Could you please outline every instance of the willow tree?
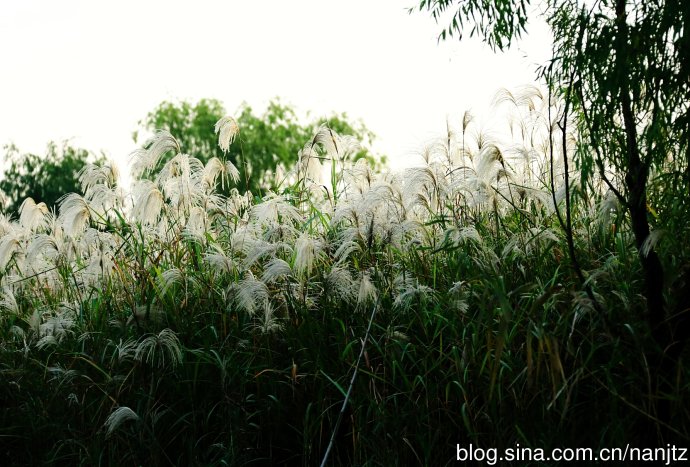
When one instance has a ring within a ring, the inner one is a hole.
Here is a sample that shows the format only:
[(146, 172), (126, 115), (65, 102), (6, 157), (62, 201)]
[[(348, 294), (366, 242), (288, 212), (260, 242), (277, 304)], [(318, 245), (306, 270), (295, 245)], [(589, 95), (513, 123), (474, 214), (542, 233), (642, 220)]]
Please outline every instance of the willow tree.
[[(682, 0), (642, 0), (548, 1), (539, 3), (540, 13), (533, 12), (530, 0), (421, 0), (416, 9), (430, 12), (436, 21), (445, 23), (439, 38), (462, 37), (465, 32), (479, 36), (495, 50), (504, 50), (528, 30), (530, 15), (543, 15), (553, 32), (552, 57), (540, 71), (550, 90), (565, 102), (557, 124), (563, 133), (567, 124), (574, 122), (583, 142), (575, 157), (583, 188), (598, 174), (625, 209), (631, 234), (639, 255), (646, 301), (645, 319), (649, 325), (650, 335), (660, 357), (651, 372), (658, 384), (656, 391), (662, 393), (669, 388), (677, 363), (690, 335), (690, 274), (689, 243), (682, 240), (690, 230), (689, 200), (690, 182), (690, 2)], [(668, 416), (668, 404), (659, 403), (658, 416), (663, 419)], [(570, 206), (566, 206), (566, 233), (571, 237)]]

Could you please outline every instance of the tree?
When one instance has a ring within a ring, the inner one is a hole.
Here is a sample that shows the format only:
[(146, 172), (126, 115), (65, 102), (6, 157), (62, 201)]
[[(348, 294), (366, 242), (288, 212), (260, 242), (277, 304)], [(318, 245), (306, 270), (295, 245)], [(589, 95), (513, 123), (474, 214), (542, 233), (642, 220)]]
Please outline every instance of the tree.
[[(249, 105), (243, 104), (236, 119), (239, 127), (239, 136), (226, 155), (218, 147), (214, 124), (227, 114), (220, 101), (213, 99), (202, 99), (196, 103), (184, 101), (176, 103), (166, 101), (160, 104), (139, 123), (143, 130), (152, 131), (163, 129), (168, 131), (178, 140), (182, 152), (189, 154), (205, 162), (214, 157), (224, 160), (228, 159), (239, 168), (241, 175), (239, 189), (257, 192), (266, 188), (263, 175), (268, 171), (273, 171), (280, 164), (289, 169), (296, 161), (299, 150), (310, 140), (321, 124), (326, 124), (338, 133), (353, 135), (363, 143), (363, 149), (355, 158), (365, 157), (375, 164), (385, 160), (372, 154), (368, 147), (374, 139), (374, 134), (360, 121), (351, 121), (345, 113), (335, 114), (325, 119), (313, 119), (306, 124), (301, 124), (293, 108), (273, 98), (262, 115), (257, 116)], [(136, 131), (133, 135), (136, 143), (139, 135)]]
[[(222, 153), (217, 144), (217, 138), (214, 131), (214, 124), (227, 113), (219, 100), (211, 99), (202, 99), (195, 104), (185, 101), (177, 103), (165, 101), (161, 103), (139, 122), (139, 126), (144, 130), (153, 131), (163, 129), (169, 131), (178, 141), (182, 152), (198, 158), (205, 162), (213, 157), (221, 157)], [(139, 131), (134, 131), (133, 138), (136, 143), (139, 138)]]
[[(65, 194), (82, 191), (79, 179), (79, 173), (93, 156), (87, 150), (71, 146), (68, 141), (64, 141), (60, 147), (55, 141), (48, 144), (45, 155), (39, 155), (31, 153), (21, 153), (17, 147), (13, 145), (6, 147), (5, 159), (9, 161), (9, 167), (5, 172), (0, 183), (0, 191), (4, 192), (8, 199), (5, 212), (16, 216), (21, 205), (26, 198), (31, 197), (36, 203), (43, 202), (51, 209), (57, 209), (57, 201)], [(95, 162), (102, 162), (104, 157), (100, 156)]]
[[(543, 13), (553, 32), (553, 56), (540, 72), (552, 93), (563, 99), (564, 107), (558, 123), (561, 133), (573, 120), (583, 141), (575, 159), (585, 189), (596, 172), (627, 212), (632, 236), (637, 249), (645, 286), (646, 318), (653, 342), (661, 356), (653, 372), (659, 394), (670, 387), (678, 360), (690, 337), (690, 265), (687, 242), (678, 242), (690, 229), (687, 195), (690, 188), (690, 3), (680, 0), (659, 0), (645, 1), (607, 0), (592, 2), (548, 0)], [(504, 50), (527, 29), (529, 0), (420, 0), (418, 10), (430, 12), (436, 20), (448, 17), (448, 26), (441, 31), (440, 39), (462, 34), (470, 26), (471, 35), (478, 34), (494, 49)], [(660, 420), (669, 420), (668, 400), (662, 397), (657, 409)], [(571, 236), (569, 204), (564, 225), (567, 235)]]

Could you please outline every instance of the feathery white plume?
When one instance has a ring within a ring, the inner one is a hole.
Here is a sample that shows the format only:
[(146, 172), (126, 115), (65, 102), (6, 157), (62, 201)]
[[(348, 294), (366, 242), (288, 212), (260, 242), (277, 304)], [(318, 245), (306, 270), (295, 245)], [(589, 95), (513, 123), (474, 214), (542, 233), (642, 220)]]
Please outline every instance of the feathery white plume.
[(179, 154), (180, 150), (180, 146), (176, 139), (166, 130), (158, 130), (151, 138), (144, 143), (143, 148), (136, 150), (131, 154), (134, 160), (132, 168), (133, 173), (137, 178), (146, 172), (149, 172), (156, 168), (162, 156), (171, 151), (175, 154)]
[(26, 251), (26, 258), (29, 263), (33, 263), (41, 255), (52, 260), (56, 258), (59, 253), (57, 243), (55, 239), (52, 235), (42, 234), (38, 234), (32, 238)]
[(424, 301), (430, 301), (435, 302), (435, 291), (431, 287), (420, 284), (418, 280), (410, 276), (399, 275), (395, 280), (397, 291), (397, 295), (394, 301), (394, 307), (404, 310), (409, 309), (415, 300)]
[(0, 240), (0, 270), (4, 270), (14, 255), (19, 251), (21, 246), (18, 239), (14, 236), (9, 234), (5, 234)]
[(185, 289), (185, 295), (189, 292), (188, 288), (196, 289), (199, 284), (195, 278), (186, 276), (182, 271), (177, 268), (171, 268), (162, 272), (157, 281), (161, 296), (167, 294), (170, 289), (177, 285), (183, 286)]
[(45, 203), (42, 202), (37, 204), (35, 202), (32, 198), (26, 198), (19, 208), (20, 218), (20, 225), (24, 228), (30, 231), (35, 231), (39, 228), (45, 226), (47, 223), (46, 215), (48, 214), (48, 209)]
[(371, 303), (376, 299), (378, 295), (378, 291), (374, 285), (371, 281), (369, 272), (361, 273), (359, 284), (357, 298), (357, 302), (358, 306), (365, 306)]
[(320, 257), (323, 244), (320, 240), (313, 237), (309, 234), (305, 232), (295, 241), (295, 255), (294, 266), (295, 272), (299, 275), (310, 275), (314, 265), (314, 262)]
[(182, 362), (182, 353), (181, 344), (175, 332), (168, 328), (157, 333), (141, 339), (137, 346), (135, 353), (135, 359), (141, 362), (145, 362), (153, 366), (163, 368), (169, 364), (173, 368)]
[(250, 315), (254, 315), (257, 310), (265, 305), (269, 298), (269, 292), (265, 283), (255, 278), (249, 271), (244, 279), (234, 287), (236, 294), (235, 302), (239, 308), (246, 312)]
[(656, 246), (665, 233), (665, 229), (653, 229), (648, 235), (644, 241), (640, 249), (641, 255), (647, 257), (649, 254)]
[(326, 286), (328, 295), (337, 300), (347, 303), (351, 303), (355, 301), (359, 292), (356, 282), (352, 278), (351, 274), (347, 269), (338, 266), (334, 266), (326, 277)]
[(270, 192), (263, 198), (262, 202), (257, 204), (251, 208), (251, 216), (261, 225), (277, 224), (283, 221), (283, 223), (294, 222), (302, 222), (302, 217), (297, 208), (286, 200), (285, 196), (280, 195)]
[(87, 164), (78, 174), (80, 183), (82, 188), (82, 192), (86, 195), (95, 187), (99, 185), (103, 185), (107, 187), (114, 187), (119, 177), (119, 171), (115, 163), (110, 161), (102, 166), (100, 166), (93, 164)]
[(15, 315), (19, 315), (20, 310), (12, 287), (6, 286), (3, 289), (1, 296), (2, 298), (0, 301), (0, 310), (3, 310)]
[(123, 406), (117, 408), (109, 415), (104, 424), (104, 428), (106, 428), (106, 437), (110, 437), (122, 424), (128, 421), (138, 421), (139, 417), (133, 410), (128, 407)]
[(160, 216), (164, 205), (164, 199), (163, 195), (154, 182), (145, 179), (137, 182), (134, 189), (134, 206), (132, 214), (133, 218), (145, 225), (152, 225), (156, 223)]
[(216, 122), (215, 127), (215, 133), (218, 134), (218, 144), (223, 152), (228, 152), (231, 144), (239, 132), (239, 127), (234, 117), (226, 116)]
[(214, 188), (216, 184), (216, 180), (224, 171), (224, 166), (221, 160), (216, 157), (212, 157), (212, 158), (208, 160), (203, 169), (202, 183), (205, 189), (206, 190), (210, 191)]
[(189, 213), (186, 224), (184, 228), (183, 235), (186, 238), (195, 240), (200, 242), (204, 240), (207, 234), (209, 234), (207, 212), (202, 208), (198, 206), (192, 206)]
[(262, 312), (257, 314), (256, 319), (256, 324), (252, 327), (263, 334), (269, 334), (277, 332), (283, 329), (279, 319), (275, 315), (274, 309), (270, 302), (266, 301), (264, 304)]
[(91, 218), (90, 210), (87, 202), (83, 197), (75, 193), (71, 193), (63, 196), (58, 201), (60, 209), (60, 219), (65, 232), (70, 236), (74, 237), (81, 233), (87, 226)]
[(219, 246), (213, 245), (211, 248), (211, 252), (206, 253), (203, 260), (204, 264), (208, 265), (212, 270), (220, 274), (231, 274), (235, 267), (235, 263), (232, 258), (225, 253)]
[(279, 258), (274, 258), (266, 264), (262, 278), (262, 281), (268, 284), (272, 283), (281, 278), (291, 275), (292, 271), (289, 264), (285, 261)]

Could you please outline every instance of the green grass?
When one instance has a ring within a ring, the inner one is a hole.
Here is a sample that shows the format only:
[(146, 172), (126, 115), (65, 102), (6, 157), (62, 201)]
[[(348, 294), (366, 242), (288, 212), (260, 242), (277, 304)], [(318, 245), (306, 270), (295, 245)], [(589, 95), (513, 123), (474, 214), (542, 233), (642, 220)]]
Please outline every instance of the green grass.
[[(357, 379), (330, 457), (332, 465), (444, 465), (454, 463), (456, 443), (485, 447), (614, 447), (688, 441), (688, 370), (681, 361), (671, 394), (655, 394), (649, 370), (660, 354), (650, 343), (639, 263), (624, 215), (616, 213), (607, 221), (597, 215), (598, 192), (572, 199), (576, 249), (589, 285), (605, 311), (599, 314), (588, 298), (569, 261), (566, 242), (551, 207), (544, 202), (545, 170), (521, 179), (496, 153), (463, 147), (453, 163), (438, 158), (402, 177), (367, 173), (363, 165), (348, 166), (345, 155), (324, 146), (318, 156), (349, 168), (330, 172), (328, 193), (299, 167), (280, 196), (250, 201), (236, 193), (227, 200), (213, 197), (212, 185), (202, 185), (200, 172), (184, 172), (186, 159), (155, 184), (165, 201), (151, 223), (117, 200), (106, 210), (101, 202), (116, 190), (109, 182), (84, 183), (89, 217), (80, 224), (65, 205), (57, 219), (27, 204), (25, 222), (2, 220), (0, 248), (2, 295), (0, 322), (0, 457), (5, 464), (126, 465), (315, 465), (321, 461), (337, 419), (374, 303), (380, 303)], [(661, 422), (653, 411), (658, 397), (671, 401), (673, 418)], [(186, 183), (192, 187), (189, 198), (179, 189)], [(685, 256), (681, 248), (673, 258), (680, 263)]]

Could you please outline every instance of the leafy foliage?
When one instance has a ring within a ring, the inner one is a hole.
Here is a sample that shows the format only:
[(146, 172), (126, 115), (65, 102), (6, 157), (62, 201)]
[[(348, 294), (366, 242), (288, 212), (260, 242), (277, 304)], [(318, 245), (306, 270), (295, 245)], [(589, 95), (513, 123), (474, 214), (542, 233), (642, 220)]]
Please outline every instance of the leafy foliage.
[[(565, 147), (568, 125), (575, 124), (581, 137), (576, 160), (581, 191), (588, 193), (595, 189), (593, 180), (603, 183), (627, 213), (625, 227), (633, 234), (645, 286), (646, 316), (650, 332), (647, 348), (655, 354), (656, 362), (651, 371), (652, 393), (669, 391), (690, 338), (690, 248), (676, 242), (690, 228), (690, 212), (685, 201), (690, 187), (690, 40), (690, 3), (677, 0), (657, 1), (547, 1), (543, 6), (543, 14), (551, 28), (554, 40), (552, 58), (543, 68), (541, 74), (549, 88), (549, 98), (561, 98), (565, 103), (557, 122)], [(422, 1), (418, 9), (429, 10), (437, 21), (445, 10), (457, 5), (457, 12), (446, 30), (460, 32), (468, 21), (491, 44), (501, 48), (520, 36), (527, 22), (529, 1)], [(579, 253), (574, 246), (569, 187), (567, 182), (565, 215), (559, 219), (568, 239), (571, 261), (585, 290), (594, 298), (576, 258)], [(663, 421), (670, 417), (668, 401), (662, 398), (656, 411)], [(567, 156), (561, 156), (568, 171)]]
[[(87, 150), (73, 147), (66, 141), (60, 146), (53, 142), (49, 143), (44, 156), (30, 153), (21, 153), (17, 147), (13, 146), (6, 148), (6, 158), (9, 162), (9, 167), (4, 173), (3, 177), (0, 181), (0, 191), (5, 193), (8, 198), (5, 212), (16, 215), (21, 205), (25, 199), (30, 197), (37, 203), (44, 202), (49, 209), (56, 209), (58, 199), (67, 193), (80, 192), (79, 173), (93, 158)], [(95, 160), (103, 162), (102, 156)]]
[[(438, 23), (441, 19), (448, 20), (448, 26), (442, 29), (439, 39), (444, 40), (456, 36), (461, 40), (466, 26), (471, 27), (470, 37), (479, 34), (492, 48), (502, 50), (509, 48), (513, 41), (520, 38), (526, 30), (527, 20), (527, 9), (530, 4), (530, 0), (496, 0), (492, 1), (474, 0), (420, 0), (418, 8), (429, 12)], [(410, 8), (411, 13), (415, 8)]]
[[(241, 130), (238, 144), (231, 146), (227, 155), (217, 146), (214, 124), (227, 114), (220, 101), (213, 99), (202, 99), (195, 104), (185, 101), (177, 102), (163, 102), (139, 123), (147, 131), (166, 130), (180, 139), (182, 152), (197, 157), (204, 163), (213, 157), (223, 160), (227, 159), (240, 170), (240, 179), (238, 188), (242, 191), (249, 190), (256, 193), (275, 187), (275, 171), (289, 171), (304, 144), (320, 126), (326, 124), (336, 132), (353, 135), (364, 145), (354, 159), (366, 158), (373, 164), (385, 163), (385, 158), (374, 156), (367, 147), (374, 140), (374, 134), (359, 121), (351, 122), (345, 114), (335, 114), (326, 119), (314, 119), (305, 125), (299, 122), (294, 109), (276, 99), (272, 100), (263, 114), (257, 116), (251, 107), (245, 104), (239, 109), (236, 121)], [(160, 163), (166, 163), (165, 157)]]

